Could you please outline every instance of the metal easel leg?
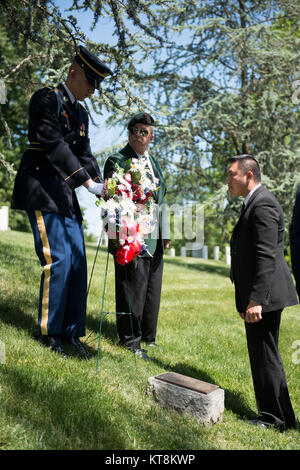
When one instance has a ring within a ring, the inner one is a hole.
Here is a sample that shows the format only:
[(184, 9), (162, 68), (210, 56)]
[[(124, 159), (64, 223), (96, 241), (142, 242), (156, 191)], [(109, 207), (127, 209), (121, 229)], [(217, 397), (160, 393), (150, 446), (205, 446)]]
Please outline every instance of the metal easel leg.
[(104, 284), (103, 292), (102, 296), (101, 309), (100, 322), (99, 331), (98, 350), (97, 357), (96, 376), (98, 373), (98, 367), (100, 355), (100, 349), (101, 333), (102, 327), (103, 313), (103, 309), (105, 293), (107, 277), (108, 266), (109, 256), (109, 252), (107, 252), (107, 257), (105, 273)]

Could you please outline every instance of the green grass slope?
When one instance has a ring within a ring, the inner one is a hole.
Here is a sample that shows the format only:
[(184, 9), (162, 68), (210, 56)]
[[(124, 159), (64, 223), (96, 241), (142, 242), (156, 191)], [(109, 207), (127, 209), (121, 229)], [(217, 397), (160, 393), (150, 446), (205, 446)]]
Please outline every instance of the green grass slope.
[[(165, 257), (163, 287), (157, 341), (165, 351), (149, 351), (152, 361), (135, 360), (133, 354), (118, 346), (114, 314), (105, 314), (103, 318), (97, 375), (96, 375), (101, 304), (107, 255), (103, 248), (99, 252), (89, 292), (86, 343), (93, 356), (88, 362), (75, 355), (67, 359), (61, 358), (37, 341), (37, 309), (41, 268), (34, 251), (32, 234), (12, 232), (0, 232), (0, 339), (6, 350), (5, 363), (0, 364), (0, 449), (25, 449), (44, 450), (49, 449), (162, 450), (285, 449), (294, 450), (300, 448), (299, 420), (296, 429), (281, 433), (273, 429), (260, 429), (246, 423), (245, 418), (252, 418), (256, 411), (243, 322), (235, 311), (233, 287), (229, 279), (229, 268), (222, 262), (184, 258)], [(225, 390), (225, 410), (222, 422), (208, 426), (200, 425), (195, 418), (162, 408), (147, 392), (148, 377), (168, 371), (173, 371), (218, 385)], [(294, 348), (295, 342), (300, 340), (299, 305), (284, 310), (280, 335), (280, 348), (286, 371), (291, 398), (298, 421), (300, 416), (299, 365), (300, 356)], [(115, 312), (113, 261), (109, 258), (104, 311)], [(96, 244), (87, 244), (88, 267), (90, 276), (96, 252)]]

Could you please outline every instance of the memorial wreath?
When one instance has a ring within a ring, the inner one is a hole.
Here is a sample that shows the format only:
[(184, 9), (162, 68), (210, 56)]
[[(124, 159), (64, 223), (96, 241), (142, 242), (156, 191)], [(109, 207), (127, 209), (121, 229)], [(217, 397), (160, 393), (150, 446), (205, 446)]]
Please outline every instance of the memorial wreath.
[(151, 233), (155, 228), (156, 220), (156, 203), (152, 194), (159, 189), (158, 185), (159, 179), (149, 175), (149, 170), (146, 159), (140, 158), (133, 158), (127, 160), (124, 169), (115, 163), (115, 170), (111, 178), (108, 179), (108, 196), (107, 200), (99, 199), (96, 204), (102, 208), (102, 213), (103, 223), (107, 231), (108, 237), (115, 246), (115, 258), (118, 263), (123, 266), (148, 252), (147, 245), (144, 238)]

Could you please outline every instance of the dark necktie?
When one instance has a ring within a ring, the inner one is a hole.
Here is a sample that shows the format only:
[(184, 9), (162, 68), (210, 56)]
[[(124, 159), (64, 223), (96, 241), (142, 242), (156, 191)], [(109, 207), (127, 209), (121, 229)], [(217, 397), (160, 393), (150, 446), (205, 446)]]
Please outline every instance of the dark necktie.
[(79, 102), (75, 100), (72, 104), (71, 102), (72, 112), (73, 116), (75, 119), (80, 121), (81, 120), (80, 117), (80, 108), (78, 103)]

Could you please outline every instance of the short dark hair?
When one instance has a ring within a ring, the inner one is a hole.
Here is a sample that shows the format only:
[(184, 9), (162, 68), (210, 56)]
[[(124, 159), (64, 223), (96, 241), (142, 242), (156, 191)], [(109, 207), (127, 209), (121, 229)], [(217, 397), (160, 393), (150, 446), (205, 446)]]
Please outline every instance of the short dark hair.
[(239, 154), (241, 155), (236, 155), (229, 158), (229, 163), (233, 163), (238, 160), (238, 165), (240, 170), (245, 174), (249, 171), (253, 172), (254, 179), (257, 183), (261, 181), (261, 174), (259, 164), (257, 160), (250, 154)]

